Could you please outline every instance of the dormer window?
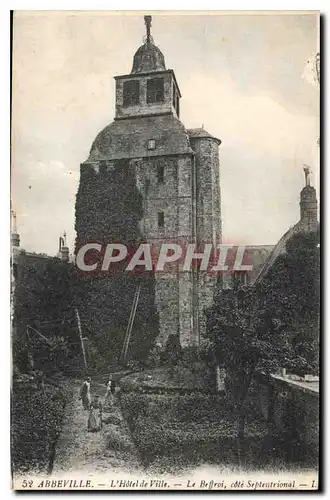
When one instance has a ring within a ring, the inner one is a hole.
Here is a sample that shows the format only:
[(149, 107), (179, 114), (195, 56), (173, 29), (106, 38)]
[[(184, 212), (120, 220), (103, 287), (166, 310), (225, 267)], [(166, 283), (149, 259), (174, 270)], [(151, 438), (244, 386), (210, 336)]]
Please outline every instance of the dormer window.
[(164, 100), (164, 79), (162, 78), (152, 78), (154, 79), (149, 79), (147, 82), (147, 103), (152, 103), (163, 102)]
[(149, 141), (148, 139), (147, 148), (149, 150), (154, 150), (156, 147), (156, 140), (154, 139), (150, 139)]
[(123, 107), (127, 107), (140, 104), (139, 103), (140, 87), (139, 81), (135, 80), (131, 80), (131, 81), (124, 82), (123, 87)]

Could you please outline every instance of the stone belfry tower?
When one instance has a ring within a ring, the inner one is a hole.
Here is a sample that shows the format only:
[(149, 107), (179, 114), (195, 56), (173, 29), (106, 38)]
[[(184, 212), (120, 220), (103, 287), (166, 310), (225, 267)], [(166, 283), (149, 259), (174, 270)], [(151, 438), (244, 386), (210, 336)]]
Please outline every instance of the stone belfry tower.
[[(181, 94), (173, 69), (166, 69), (164, 56), (151, 37), (151, 16), (145, 16), (146, 34), (143, 43), (135, 53), (131, 73), (116, 77), (116, 101), (114, 121), (98, 134), (92, 146), (89, 157), (81, 166), (80, 196), (84, 196), (83, 182), (94, 182), (95, 176), (101, 176), (103, 171), (110, 171), (119, 162), (128, 169), (142, 198), (142, 212), (139, 217), (139, 226), (144, 239), (156, 248), (163, 243), (183, 242), (200, 244), (209, 243), (215, 245), (221, 242), (220, 188), (218, 148), (221, 142), (203, 129), (186, 129), (180, 120), (180, 104)], [(159, 319), (159, 343), (164, 345), (170, 334), (178, 334), (182, 345), (198, 344), (205, 328), (203, 309), (211, 303), (216, 280), (195, 270), (183, 272), (178, 269), (174, 272), (172, 267), (172, 272), (155, 274), (155, 298)], [(77, 240), (79, 240), (79, 228), (91, 218), (98, 204), (94, 197), (92, 201), (86, 198), (76, 211)]]

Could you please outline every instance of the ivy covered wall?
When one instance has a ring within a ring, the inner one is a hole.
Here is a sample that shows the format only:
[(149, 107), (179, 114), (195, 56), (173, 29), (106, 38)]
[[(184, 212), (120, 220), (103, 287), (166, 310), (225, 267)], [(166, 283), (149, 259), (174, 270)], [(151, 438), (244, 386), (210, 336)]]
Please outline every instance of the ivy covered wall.
[[(154, 302), (155, 294), (154, 275), (133, 275), (124, 271), (125, 264), (117, 265), (114, 273), (81, 273), (77, 268), (75, 275), (75, 300), (80, 312), (81, 320), (90, 335), (110, 360), (116, 360), (120, 355), (136, 289), (141, 286), (140, 298), (137, 309), (129, 349), (130, 356), (142, 360), (146, 358), (150, 349), (153, 345), (158, 332), (158, 319)], [(76, 254), (82, 245), (88, 242), (98, 242), (102, 244), (118, 242), (131, 246), (138, 246), (143, 240), (139, 224), (143, 214), (142, 196), (136, 186), (135, 172), (128, 160), (104, 161), (81, 165), (81, 178), (76, 200)]]

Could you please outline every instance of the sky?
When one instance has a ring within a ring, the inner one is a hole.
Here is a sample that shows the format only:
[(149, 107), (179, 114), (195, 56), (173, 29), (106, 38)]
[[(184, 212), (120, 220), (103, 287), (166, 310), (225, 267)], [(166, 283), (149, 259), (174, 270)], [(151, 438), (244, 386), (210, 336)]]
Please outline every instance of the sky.
[[(318, 51), (318, 15), (314, 13), (241, 13), (204, 15), (159, 13), (153, 14), (151, 30), (155, 43), (164, 53), (167, 68), (174, 69), (181, 92), (180, 117), (186, 128), (202, 127), (222, 140), (219, 151), (222, 204), (223, 238), (226, 243), (257, 245), (275, 244), (286, 230), (299, 220), (299, 195), (304, 183), (303, 164), (311, 165), (312, 183), (319, 193), (319, 87), (313, 81), (308, 62)], [(96, 135), (114, 119), (114, 76), (130, 73), (134, 54), (141, 44), (145, 31), (143, 19), (144, 12), (126, 13), (75, 11), (16, 11), (14, 15), (13, 37), (12, 110), (12, 206), (16, 213), (22, 247), (29, 251), (56, 255), (59, 236), (66, 230), (69, 246), (73, 249), (75, 236), (74, 227), (75, 198), (79, 181), (80, 163), (86, 160)]]

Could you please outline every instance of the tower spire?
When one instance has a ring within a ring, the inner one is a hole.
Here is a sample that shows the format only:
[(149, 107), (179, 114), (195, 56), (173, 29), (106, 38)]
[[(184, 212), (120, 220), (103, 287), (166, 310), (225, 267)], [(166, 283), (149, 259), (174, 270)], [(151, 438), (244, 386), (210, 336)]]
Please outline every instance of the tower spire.
[(17, 231), (17, 224), (16, 213), (13, 209), (11, 212), (12, 219), (11, 238), (11, 242), (12, 246), (17, 247), (21, 246), (20, 245), (20, 239), (19, 235)]
[(317, 201), (316, 192), (315, 188), (311, 186), (311, 182), (310, 178), (311, 170), (308, 165), (303, 164), (303, 168), (305, 176), (305, 185), (301, 191), (300, 196), (300, 223), (305, 231), (317, 231)]
[(152, 16), (144, 16), (144, 20), (146, 27), (147, 44), (148, 43), (150, 43), (151, 38), (151, 34), (150, 30), (151, 26)]

